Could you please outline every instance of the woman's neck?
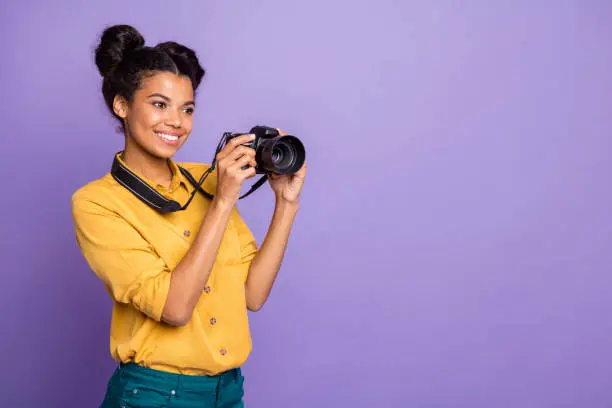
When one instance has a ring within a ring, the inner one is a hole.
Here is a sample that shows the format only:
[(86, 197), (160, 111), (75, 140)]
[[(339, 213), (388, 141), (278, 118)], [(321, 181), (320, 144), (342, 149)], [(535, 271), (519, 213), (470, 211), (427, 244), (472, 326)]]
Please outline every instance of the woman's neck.
[(153, 182), (157, 183), (166, 187), (170, 186), (173, 175), (167, 160), (155, 157), (138, 149), (132, 149), (126, 148), (123, 153), (122, 158), (126, 165)]

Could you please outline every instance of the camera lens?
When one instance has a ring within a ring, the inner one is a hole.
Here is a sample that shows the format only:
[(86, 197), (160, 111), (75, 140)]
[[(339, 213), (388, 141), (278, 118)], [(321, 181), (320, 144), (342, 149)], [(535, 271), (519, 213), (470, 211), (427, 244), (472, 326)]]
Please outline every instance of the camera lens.
[(302, 166), (305, 160), (305, 149), (299, 139), (293, 136), (285, 136), (281, 137), (276, 137), (269, 140), (264, 143), (261, 148), (261, 156), (263, 167), (267, 170), (279, 174), (292, 174), (298, 171)]
[(283, 151), (281, 148), (275, 147), (272, 152), (272, 162), (276, 165), (280, 162), (281, 162), (284, 156)]
[(272, 154), (272, 163), (279, 168), (285, 168), (290, 166), (296, 155), (295, 149), (290, 144), (280, 141), (273, 147)]

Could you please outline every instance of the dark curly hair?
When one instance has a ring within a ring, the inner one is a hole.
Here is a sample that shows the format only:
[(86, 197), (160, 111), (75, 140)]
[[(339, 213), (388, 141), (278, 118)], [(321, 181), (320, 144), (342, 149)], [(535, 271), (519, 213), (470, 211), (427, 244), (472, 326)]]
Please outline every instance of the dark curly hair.
[(205, 73), (197, 58), (196, 54), (193, 50), (175, 42), (163, 42), (153, 47), (145, 46), (145, 41), (142, 35), (133, 27), (129, 25), (114, 25), (105, 29), (101, 35), (100, 42), (95, 51), (95, 61), (99, 71), (103, 78), (102, 91), (107, 106), (115, 117), (123, 124), (122, 120), (113, 112), (113, 102), (116, 95), (124, 97), (128, 102), (132, 101), (134, 93), (141, 86), (143, 79), (158, 72), (170, 72), (189, 78), (195, 93)]

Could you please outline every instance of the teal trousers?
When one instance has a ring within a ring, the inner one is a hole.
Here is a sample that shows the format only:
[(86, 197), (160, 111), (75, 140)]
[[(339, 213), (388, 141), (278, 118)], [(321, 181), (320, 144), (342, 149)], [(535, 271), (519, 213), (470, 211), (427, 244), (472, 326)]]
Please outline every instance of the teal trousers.
[(244, 408), (243, 398), (244, 394), (243, 387), (244, 380), (240, 368), (229, 371), (216, 376), (196, 376), (175, 374), (147, 368), (134, 364), (122, 364), (117, 368), (109, 381), (106, 395), (101, 408), (203, 408)]

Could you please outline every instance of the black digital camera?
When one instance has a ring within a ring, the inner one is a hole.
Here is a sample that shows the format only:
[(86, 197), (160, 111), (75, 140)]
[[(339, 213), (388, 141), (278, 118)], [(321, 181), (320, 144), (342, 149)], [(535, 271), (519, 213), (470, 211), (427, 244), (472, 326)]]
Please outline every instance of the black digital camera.
[[(296, 137), (292, 135), (281, 136), (277, 129), (265, 126), (256, 126), (251, 129), (249, 133), (255, 134), (255, 138), (252, 142), (248, 142), (243, 145), (253, 148), (256, 152), (255, 156), (256, 162), (256, 173), (261, 174), (267, 174), (271, 173), (280, 174), (294, 174), (302, 167), (305, 161), (305, 149), (303, 143)], [(225, 135), (226, 143), (233, 138), (243, 135), (245, 133), (233, 133), (227, 132)]]

